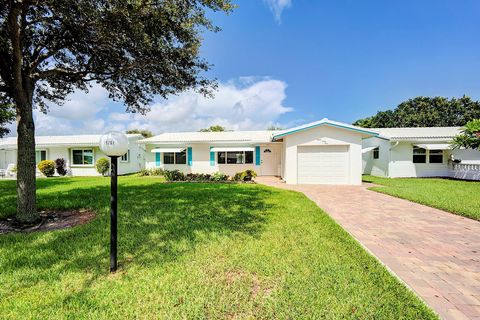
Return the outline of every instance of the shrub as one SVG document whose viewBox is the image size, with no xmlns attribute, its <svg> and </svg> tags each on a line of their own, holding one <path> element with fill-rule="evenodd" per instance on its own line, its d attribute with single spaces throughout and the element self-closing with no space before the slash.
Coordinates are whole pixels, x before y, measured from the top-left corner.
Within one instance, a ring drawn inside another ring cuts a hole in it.
<svg viewBox="0 0 480 320">
<path fill-rule="evenodd" d="M 141 176 L 160 176 L 164 175 L 164 170 L 160 168 L 153 168 L 151 169 L 143 169 L 138 172 L 138 175 Z"/>
<path fill-rule="evenodd" d="M 234 177 L 233 180 L 238 181 L 249 181 L 253 180 L 253 178 L 257 177 L 257 173 L 253 170 L 246 170 L 242 172 L 237 172 Z"/>
<path fill-rule="evenodd" d="M 219 172 L 215 172 L 211 177 L 211 180 L 214 181 L 227 181 L 229 178 L 229 176 L 223 173 Z"/>
<path fill-rule="evenodd" d="M 55 162 L 56 172 L 61 176 L 65 176 L 67 173 L 66 166 L 66 162 L 64 158 L 59 158 L 55 160 Z"/>
<path fill-rule="evenodd" d="M 38 164 L 38 168 L 42 174 L 46 176 L 47 177 L 52 177 L 55 173 L 55 162 L 51 160 L 43 160 Z"/>
<path fill-rule="evenodd" d="M 96 161 L 96 171 L 104 176 L 108 174 L 110 166 L 110 163 L 108 158 L 101 158 Z"/>
<path fill-rule="evenodd" d="M 185 181 L 186 178 L 184 174 L 178 170 L 168 171 L 170 170 L 165 170 L 164 173 L 165 179 L 168 181 Z"/>
</svg>

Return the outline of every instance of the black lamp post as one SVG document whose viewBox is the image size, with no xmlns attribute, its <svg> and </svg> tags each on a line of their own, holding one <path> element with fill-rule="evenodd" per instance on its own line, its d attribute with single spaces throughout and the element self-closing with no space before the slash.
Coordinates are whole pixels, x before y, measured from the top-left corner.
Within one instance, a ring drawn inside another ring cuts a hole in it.
<svg viewBox="0 0 480 320">
<path fill-rule="evenodd" d="M 117 269 L 117 202 L 118 186 L 117 182 L 118 170 L 118 157 L 128 153 L 128 139 L 126 135 L 120 132 L 109 132 L 101 137 L 100 142 L 100 148 L 111 160 L 111 177 L 110 218 L 110 272 L 115 272 Z"/>
</svg>

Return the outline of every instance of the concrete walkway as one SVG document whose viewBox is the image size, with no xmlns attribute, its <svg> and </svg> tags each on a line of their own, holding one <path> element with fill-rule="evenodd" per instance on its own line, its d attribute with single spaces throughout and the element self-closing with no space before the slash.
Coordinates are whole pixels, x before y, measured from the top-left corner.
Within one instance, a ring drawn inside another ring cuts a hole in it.
<svg viewBox="0 0 480 320">
<path fill-rule="evenodd" d="M 367 186 L 288 185 L 275 178 L 258 177 L 257 182 L 267 185 L 302 192 L 315 202 L 350 233 L 411 288 L 433 309 L 444 319 L 480 319 L 480 222 L 390 196 L 367 190 Z"/>
</svg>

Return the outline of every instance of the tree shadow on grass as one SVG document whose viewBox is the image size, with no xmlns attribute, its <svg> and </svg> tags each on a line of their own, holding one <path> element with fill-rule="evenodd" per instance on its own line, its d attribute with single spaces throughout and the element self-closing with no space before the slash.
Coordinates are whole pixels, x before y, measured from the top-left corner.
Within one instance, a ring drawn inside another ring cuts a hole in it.
<svg viewBox="0 0 480 320">
<path fill-rule="evenodd" d="M 187 253 L 194 251 L 197 245 L 213 241 L 216 237 L 256 236 L 260 235 L 268 217 L 268 208 L 273 205 L 265 201 L 273 191 L 268 189 L 255 186 L 212 184 L 157 184 L 119 186 L 119 261 L 124 270 L 134 266 L 147 268 L 151 265 L 158 266 L 178 259 Z M 55 194 L 39 194 L 39 202 L 43 207 L 52 209 L 89 208 L 97 212 L 97 218 L 89 224 L 65 230 L 42 233 L 0 235 L 0 267 L 4 276 L 15 279 L 12 290 L 30 287 L 41 281 L 58 281 L 67 273 L 81 273 L 86 279 L 84 285 L 88 287 L 95 279 L 108 274 L 109 222 L 109 185 L 71 189 Z"/>
</svg>

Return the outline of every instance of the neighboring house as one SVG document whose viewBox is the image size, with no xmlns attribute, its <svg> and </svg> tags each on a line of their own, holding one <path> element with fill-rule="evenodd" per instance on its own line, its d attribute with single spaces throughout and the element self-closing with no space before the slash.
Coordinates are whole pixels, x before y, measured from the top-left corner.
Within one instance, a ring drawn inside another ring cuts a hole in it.
<svg viewBox="0 0 480 320">
<path fill-rule="evenodd" d="M 321 120 L 283 131 L 251 131 L 166 133 L 138 141 L 146 146 L 146 167 L 173 170 L 177 169 L 185 173 L 206 173 L 221 172 L 231 175 L 247 169 L 255 170 L 261 176 L 280 176 L 289 184 L 350 184 L 357 185 L 361 184 L 362 166 L 362 139 L 378 136 L 377 132 L 326 119 Z"/>
<path fill-rule="evenodd" d="M 36 136 L 36 164 L 43 160 L 55 160 L 58 158 L 64 158 L 67 163 L 67 167 L 71 170 L 71 174 L 75 176 L 92 176 L 99 175 L 95 168 L 95 164 L 98 159 L 107 156 L 100 151 L 99 147 L 99 143 L 101 135 L 72 135 L 68 136 Z M 129 150 L 119 161 L 119 174 L 126 174 L 136 172 L 144 168 L 145 159 L 143 145 L 138 144 L 137 141 L 143 138 L 140 134 L 127 134 L 129 142 Z M 0 139 L 0 168 L 5 168 L 10 164 L 16 164 L 17 154 L 17 137 Z"/>
<path fill-rule="evenodd" d="M 450 177 L 466 179 L 480 180 L 480 151 L 460 149 L 453 149 L 450 145 L 452 138 L 460 132 L 461 128 L 457 127 L 426 127 L 422 128 L 383 128 L 371 129 L 380 135 L 363 140 L 363 173 L 368 174 L 393 178 L 402 177 Z"/>
</svg>

